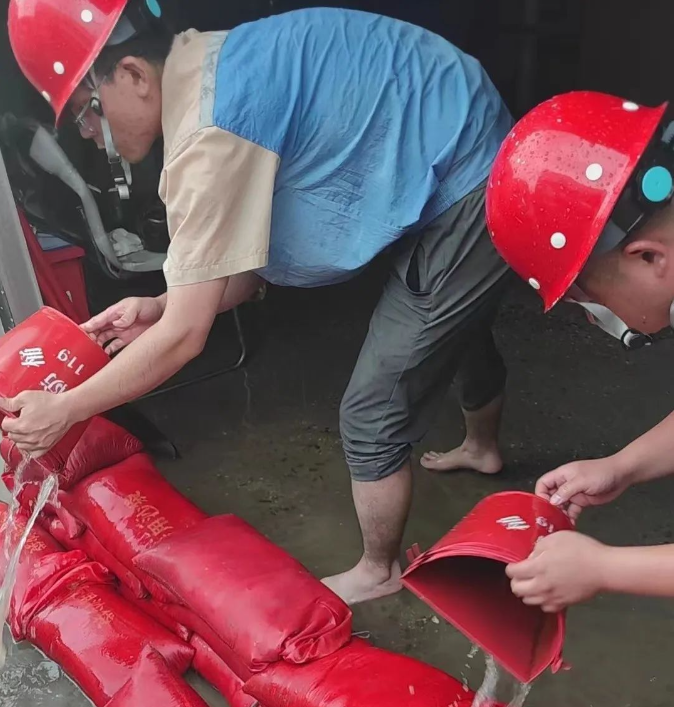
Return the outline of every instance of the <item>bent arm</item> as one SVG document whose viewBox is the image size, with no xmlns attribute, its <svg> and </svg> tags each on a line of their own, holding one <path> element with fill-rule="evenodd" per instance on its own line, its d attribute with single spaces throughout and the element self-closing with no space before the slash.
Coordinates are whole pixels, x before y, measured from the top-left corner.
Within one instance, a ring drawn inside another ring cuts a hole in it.
<svg viewBox="0 0 674 707">
<path fill-rule="evenodd" d="M 660 478 L 674 474 L 674 413 L 671 413 L 667 418 L 612 457 L 623 474 L 633 483 L 640 483 Z"/>
<path fill-rule="evenodd" d="M 85 420 L 139 397 L 161 385 L 201 352 L 227 287 L 227 278 L 193 285 L 169 288 L 164 312 L 160 320 L 135 340 L 98 373 L 80 386 L 63 394 L 69 398 L 69 407 L 73 421 Z"/>
</svg>

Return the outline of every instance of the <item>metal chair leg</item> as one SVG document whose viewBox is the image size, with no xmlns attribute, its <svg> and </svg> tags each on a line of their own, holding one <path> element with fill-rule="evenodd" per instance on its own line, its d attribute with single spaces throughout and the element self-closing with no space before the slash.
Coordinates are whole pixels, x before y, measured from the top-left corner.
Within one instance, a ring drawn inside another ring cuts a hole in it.
<svg viewBox="0 0 674 707">
<path fill-rule="evenodd" d="M 139 400 L 146 400 L 196 384 L 201 383 L 214 378 L 237 370 L 244 365 L 248 357 L 248 348 L 240 318 L 239 310 L 236 308 L 232 310 L 235 324 L 240 351 L 239 357 L 233 365 L 166 387 L 152 392 L 140 398 Z"/>
</svg>

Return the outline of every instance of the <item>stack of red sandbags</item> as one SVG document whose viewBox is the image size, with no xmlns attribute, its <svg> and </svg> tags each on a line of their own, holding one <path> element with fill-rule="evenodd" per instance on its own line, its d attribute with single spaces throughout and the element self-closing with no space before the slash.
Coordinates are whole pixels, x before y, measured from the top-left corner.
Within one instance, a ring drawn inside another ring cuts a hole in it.
<svg viewBox="0 0 674 707">
<path fill-rule="evenodd" d="M 253 677 L 245 684 L 244 691 L 267 707 L 362 707 L 366 705 L 382 707 L 472 707 L 474 696 L 464 685 L 440 670 L 408 657 L 375 648 L 366 641 L 354 639 L 349 645 L 331 656 L 305 666 L 298 666 L 284 662 L 273 665 L 260 674 Z"/>
<path fill-rule="evenodd" d="M 160 654 L 150 648 L 140 658 L 134 669 L 133 675 L 109 703 L 106 707 L 174 707 L 208 707 L 198 694 L 183 680 L 175 673 Z"/>
<path fill-rule="evenodd" d="M 350 642 L 352 614 L 349 608 L 290 555 L 272 543 L 243 520 L 227 515 L 207 519 L 190 529 L 174 533 L 153 549 L 137 556 L 133 563 L 163 587 L 168 600 L 167 611 L 195 633 L 192 644 L 196 649 L 195 667 L 220 690 L 234 707 L 249 707 L 255 700 L 244 695 L 243 684 L 255 674 L 278 662 L 301 665 L 329 656 Z"/>
<path fill-rule="evenodd" d="M 14 639 L 18 641 L 27 638 L 45 654 L 60 665 L 97 707 L 104 707 L 133 675 L 134 668 L 144 653 L 151 649 L 159 653 L 174 672 L 181 674 L 190 669 L 195 649 L 170 632 L 122 597 L 117 590 L 115 577 L 99 563 L 90 561 L 81 550 L 67 552 L 39 526 L 35 526 L 29 534 L 19 562 L 16 581 L 12 595 L 8 620 Z M 28 517 L 25 511 L 21 509 L 13 526 L 12 546 L 25 531 Z M 1 505 L 0 510 L 0 543 L 4 543 L 7 526 L 7 506 Z M 5 554 L 0 552 L 0 580 L 4 579 L 8 564 Z"/>
<path fill-rule="evenodd" d="M 26 636 L 70 675 L 97 706 L 130 707 L 160 704 L 170 707 L 204 707 L 180 676 L 191 665 L 223 693 L 231 707 L 469 707 L 473 696 L 453 678 L 423 663 L 378 649 L 361 640 L 352 640 L 352 613 L 347 606 L 292 557 L 238 517 L 230 515 L 209 518 L 165 481 L 133 437 L 105 420 L 94 420 L 66 464 L 58 497 L 42 518 L 43 527 L 33 531 L 32 550 L 22 558 L 21 581 L 14 593 L 11 622 L 16 640 Z M 11 487 L 16 453 L 6 444 L 2 450 L 10 470 L 4 477 Z M 29 484 L 19 497 L 27 511 L 35 500 L 37 486 Z"/>
<path fill-rule="evenodd" d="M 141 443 L 122 429 L 102 418 L 93 419 L 59 475 L 60 492 L 40 517 L 41 524 L 33 528 L 21 556 L 8 619 L 15 641 L 27 638 L 68 673 L 97 707 L 106 705 L 133 676 L 140 657 L 150 649 L 161 655 L 173 673 L 179 675 L 190 669 L 195 650 L 189 643 L 190 632 L 164 612 L 134 573 L 127 568 L 138 549 L 151 548 L 171 531 L 162 513 L 148 506 L 156 499 L 166 509 L 162 496 L 173 500 L 176 527 L 189 527 L 189 516 L 201 520 L 206 516 L 168 485 L 141 450 Z M 29 479 L 19 494 L 20 508 L 11 544 L 15 546 L 33 506 L 43 472 L 38 461 L 29 461 L 22 472 L 22 479 Z M 4 439 L 0 449 L 7 465 L 3 480 L 10 489 L 14 486 L 16 469 L 22 461 L 12 444 Z M 105 506 L 104 518 L 116 531 L 108 538 L 105 523 L 96 523 L 97 499 Z M 120 508 L 141 517 L 133 528 L 123 525 Z M 6 507 L 0 513 L 0 543 L 4 542 Z M 100 492 L 96 475 L 102 473 L 108 490 Z M 3 553 L 0 559 L 0 580 L 4 578 L 7 562 Z M 64 499 L 82 517 L 76 517 L 63 504 Z M 114 485 L 117 477 L 125 479 L 120 488 Z M 90 504 L 86 504 L 86 493 L 94 494 Z M 123 484 L 128 481 L 134 488 L 130 492 Z M 126 532 L 126 546 L 119 532 Z"/>
</svg>

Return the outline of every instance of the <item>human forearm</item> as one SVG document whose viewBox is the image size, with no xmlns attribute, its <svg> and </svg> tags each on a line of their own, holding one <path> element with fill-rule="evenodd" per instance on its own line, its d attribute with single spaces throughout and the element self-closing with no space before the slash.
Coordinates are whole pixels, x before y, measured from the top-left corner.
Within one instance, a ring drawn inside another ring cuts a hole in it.
<svg viewBox="0 0 674 707">
<path fill-rule="evenodd" d="M 141 334 L 124 349 L 101 371 L 80 386 L 62 395 L 66 397 L 68 414 L 76 421 L 90 417 L 132 400 L 152 390 L 172 376 L 190 360 L 200 353 L 205 343 L 227 284 L 225 280 L 217 280 L 204 283 L 170 288 L 164 304 L 163 313 L 157 322 Z"/>
<path fill-rule="evenodd" d="M 160 321 L 118 354 L 110 363 L 95 376 L 78 387 L 64 394 L 69 398 L 69 408 L 73 421 L 84 420 L 137 398 L 159 386 L 179 370 L 200 351 L 200 346 L 195 344 L 189 333 L 174 331 Z"/>
<path fill-rule="evenodd" d="M 608 546 L 604 551 L 603 590 L 617 593 L 663 597 L 674 597 L 674 544 L 661 546 L 617 548 Z"/>
<path fill-rule="evenodd" d="M 641 483 L 674 474 L 674 413 L 671 413 L 667 418 L 612 457 L 621 473 L 632 483 Z"/>
</svg>

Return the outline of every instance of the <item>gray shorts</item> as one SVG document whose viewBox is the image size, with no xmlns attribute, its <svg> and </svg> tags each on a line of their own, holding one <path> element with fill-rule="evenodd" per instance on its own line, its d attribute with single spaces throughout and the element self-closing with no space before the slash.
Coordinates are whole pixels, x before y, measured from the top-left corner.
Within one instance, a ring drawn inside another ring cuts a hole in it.
<svg viewBox="0 0 674 707">
<path fill-rule="evenodd" d="M 484 210 L 485 188 L 483 184 L 418 233 L 406 236 L 395 251 L 389 278 L 371 320 L 369 330 L 341 406 L 340 423 L 345 454 L 353 480 L 374 481 L 395 473 L 410 457 L 413 444 L 421 440 L 431 425 L 452 381 L 457 379 L 461 404 L 465 410 L 478 410 L 502 393 L 507 372 L 491 335 L 491 323 L 510 277 L 508 268 L 493 247 L 486 228 Z"/>
</svg>

